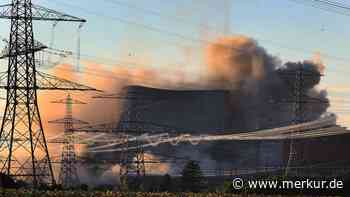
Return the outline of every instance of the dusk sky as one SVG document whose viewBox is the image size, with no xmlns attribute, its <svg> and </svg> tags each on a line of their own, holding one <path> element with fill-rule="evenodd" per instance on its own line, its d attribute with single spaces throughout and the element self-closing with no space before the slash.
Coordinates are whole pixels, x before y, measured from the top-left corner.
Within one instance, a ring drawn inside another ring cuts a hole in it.
<svg viewBox="0 0 350 197">
<path fill-rule="evenodd" d="M 347 24 L 350 17 L 350 11 L 345 15 L 325 11 L 305 4 L 305 1 L 297 0 L 217 0 L 174 0 L 170 1 L 154 0 L 107 0 L 89 1 L 77 0 L 73 1 L 63 0 L 33 0 L 34 3 L 69 14 L 88 19 L 82 30 L 81 43 L 82 65 L 93 62 L 111 67 L 117 64 L 128 67 L 136 67 L 141 66 L 159 69 L 173 70 L 186 70 L 188 76 L 196 78 L 194 70 L 201 69 L 202 64 L 201 49 L 204 40 L 208 43 L 221 35 L 240 34 L 253 38 L 271 54 L 278 57 L 284 62 L 310 60 L 317 54 L 326 66 L 321 89 L 327 89 L 335 110 L 339 111 L 340 121 L 350 127 L 350 93 L 349 80 L 350 69 L 348 68 L 349 54 L 348 40 L 347 36 L 350 32 L 350 28 Z M 77 24 L 63 22 L 58 24 L 55 34 L 54 48 L 76 51 L 77 41 Z M 35 38 L 46 44 L 50 42 L 52 22 L 35 22 Z M 8 21 L 3 20 L 0 29 L 0 36 L 8 38 Z M 350 1 L 337 1 L 349 5 Z M 1 62 L 2 66 L 6 68 L 6 62 Z M 9 2 L 1 0 L 1 5 Z M 133 62 L 138 64 L 131 65 L 127 62 Z M 73 64 L 75 60 L 67 60 Z"/>
</svg>

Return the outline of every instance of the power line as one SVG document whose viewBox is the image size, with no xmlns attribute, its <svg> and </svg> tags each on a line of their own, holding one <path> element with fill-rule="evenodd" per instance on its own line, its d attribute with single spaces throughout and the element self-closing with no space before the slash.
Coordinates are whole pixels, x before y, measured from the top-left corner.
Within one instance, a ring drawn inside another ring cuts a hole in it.
<svg viewBox="0 0 350 197">
<path fill-rule="evenodd" d="M 94 77 L 107 79 L 122 80 L 137 79 L 137 76 L 127 75 L 129 74 L 123 74 L 123 76 L 119 75 L 113 75 L 113 73 L 112 73 L 109 75 L 108 75 L 104 72 L 94 69 L 86 68 L 82 69 L 85 71 L 79 71 L 67 68 L 65 68 L 57 67 L 56 70 L 59 70 L 71 72 L 84 75 L 89 75 Z M 141 82 L 145 85 L 154 85 L 157 83 L 148 82 L 145 80 L 144 80 Z"/>
<path fill-rule="evenodd" d="M 184 23 L 191 24 L 187 21 L 183 20 L 181 20 L 181 18 L 175 16 L 163 15 L 159 12 L 157 12 L 153 10 L 148 10 L 140 7 L 116 0 L 103 0 L 106 1 L 111 2 L 111 3 L 122 6 L 135 9 L 140 10 L 146 13 L 147 13 L 161 17 L 166 17 L 174 20 L 179 21 L 179 20 Z M 284 45 L 278 44 L 274 42 L 273 45 L 286 49 L 300 52 L 300 50 L 303 50 L 305 52 L 311 52 L 300 48 L 298 49 L 288 47 Z M 338 57 L 332 56 L 327 55 L 329 54 L 321 54 L 324 55 L 331 57 L 331 58 L 343 61 L 349 62 L 349 59 L 345 58 Z M 216 31 L 214 28 L 215 27 L 207 26 L 203 26 L 206 28 Z M 260 39 L 259 40 L 267 42 L 272 43 L 272 41 Z M 337 5 L 340 7 L 344 7 L 344 5 Z"/>
<path fill-rule="evenodd" d="M 312 0 L 315 2 L 323 3 L 323 4 L 337 8 L 339 8 L 347 10 L 349 10 L 350 12 L 350 8 L 346 5 L 345 4 L 333 1 L 325 0 Z"/>
<path fill-rule="evenodd" d="M 177 65 L 159 65 L 161 64 L 154 65 L 144 64 L 135 62 L 127 61 L 118 58 L 100 57 L 98 56 L 85 53 L 86 54 L 82 53 L 81 56 L 92 60 L 96 60 L 101 62 L 104 63 L 111 62 L 114 64 L 116 62 L 121 64 L 139 66 L 155 66 L 160 67 L 158 66 L 165 67 L 173 67 Z M 330 56 L 324 53 L 320 54 L 326 58 L 332 59 L 332 60 L 346 63 L 350 62 L 350 58 L 344 58 L 340 57 Z M 298 49 L 288 48 L 285 46 L 280 45 L 281 49 L 282 48 L 288 49 L 296 51 Z M 336 69 L 343 72 L 347 72 L 345 70 L 341 70 L 337 68 L 335 68 Z M 76 56 L 75 52 L 71 54 L 74 56 Z M 337 65 L 338 67 L 342 65 Z M 346 66 L 344 65 L 344 67 L 348 67 Z M 332 70 L 335 69 L 333 67 Z M 300 49 L 299 52 L 300 54 Z"/>
<path fill-rule="evenodd" d="M 120 7 L 120 6 L 129 8 L 137 10 L 143 12 L 143 13 L 152 15 L 160 17 L 179 22 L 184 23 L 182 24 L 194 25 L 202 27 L 208 30 L 210 30 L 216 33 L 226 33 L 224 32 L 218 31 L 216 27 L 209 25 L 198 24 L 188 20 L 188 18 L 185 19 L 180 17 L 168 15 L 165 15 L 161 13 L 154 10 L 151 10 L 140 7 L 129 3 L 123 2 L 116 0 L 105 0 L 103 1 L 109 2 L 115 5 Z M 337 5 L 340 7 L 345 7 L 345 5 Z M 298 1 L 296 0 L 290 0 L 293 1 Z M 231 33 L 233 32 L 228 32 Z"/>
<path fill-rule="evenodd" d="M 212 42 L 208 40 L 205 40 L 197 38 L 190 37 L 185 35 L 174 32 L 169 31 L 152 26 L 132 21 L 127 20 L 120 17 L 118 17 L 107 15 L 103 13 L 96 12 L 83 8 L 79 6 L 65 3 L 56 1 L 57 0 L 53 0 L 53 1 L 66 7 L 73 7 L 91 15 L 117 21 L 126 24 L 128 24 L 136 26 L 141 27 L 147 30 L 159 33 L 164 33 L 171 36 L 196 43 L 203 43 L 212 44 Z M 301 53 L 301 51 L 309 53 L 313 53 L 313 51 L 309 51 L 302 48 L 295 48 L 289 47 L 283 44 L 277 44 L 276 42 L 269 40 L 263 39 L 259 39 L 262 41 L 267 42 L 275 46 L 285 49 L 295 51 L 299 53 Z M 325 53 L 321 53 L 322 56 L 325 56 L 332 59 L 344 62 L 349 62 L 350 59 L 336 56 Z M 238 48 L 232 47 L 230 47 L 230 49 L 239 51 L 244 52 L 243 50 Z M 228 47 L 223 45 L 222 47 Z M 290 1 L 294 1 L 296 0 L 292 0 Z"/>
<path fill-rule="evenodd" d="M 181 39 L 191 41 L 197 43 L 198 41 L 203 42 L 210 42 L 208 41 L 202 40 L 194 38 L 188 37 L 184 35 L 177 33 L 169 31 L 164 30 L 153 26 L 143 24 L 132 21 L 127 20 L 120 17 L 113 16 L 107 15 L 101 12 L 97 12 L 86 9 L 79 6 L 65 3 L 56 1 L 57 0 L 52 0 L 52 1 L 62 5 L 66 7 L 74 7 L 84 12 L 95 16 L 109 19 L 121 22 L 122 23 L 129 24 L 141 27 L 148 30 L 160 33 L 165 33 L 172 36 L 177 37 Z"/>
<path fill-rule="evenodd" d="M 170 15 L 165 15 L 157 11 L 143 8 L 132 4 L 116 0 L 104 0 L 102 1 L 109 2 L 117 6 L 120 6 L 138 10 L 150 15 L 157 16 L 182 23 L 185 24 L 189 25 L 193 25 L 198 26 L 203 28 L 212 30 L 216 33 L 222 33 L 217 30 L 216 30 L 214 26 L 208 25 L 206 24 L 196 23 L 192 21 L 189 21 L 188 18 L 184 18 Z"/>
<path fill-rule="evenodd" d="M 301 4 L 309 6 L 325 11 L 342 15 L 346 16 L 350 16 L 350 7 L 347 5 L 332 1 L 324 0 L 288 0 L 290 1 Z"/>
</svg>

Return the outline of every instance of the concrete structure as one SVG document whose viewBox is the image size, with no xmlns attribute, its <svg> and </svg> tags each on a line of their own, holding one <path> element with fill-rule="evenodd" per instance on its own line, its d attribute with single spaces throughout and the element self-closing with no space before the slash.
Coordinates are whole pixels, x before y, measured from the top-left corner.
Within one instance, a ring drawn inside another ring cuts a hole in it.
<svg viewBox="0 0 350 197">
<path fill-rule="evenodd" d="M 219 134 L 250 131 L 245 126 L 247 117 L 242 117 L 235 109 L 236 104 L 232 106 L 233 96 L 229 91 L 219 90 L 165 90 L 136 86 L 131 86 L 126 89 L 126 97 L 133 98 L 124 103 L 132 108 L 131 114 L 140 121 L 150 122 L 170 126 L 177 128 L 179 133 L 189 133 L 193 135 L 208 134 Z M 202 168 L 206 169 L 221 168 L 260 168 L 268 166 L 270 167 L 274 166 L 278 167 L 285 166 L 288 158 L 289 144 L 289 140 L 268 140 L 264 141 L 225 141 L 211 142 L 194 146 L 189 143 L 182 143 L 181 145 L 175 146 L 168 144 L 161 145 L 155 148 L 149 148 L 153 151 L 163 154 L 185 157 L 201 161 Z M 328 164 L 341 166 L 348 162 L 345 151 L 350 148 L 350 144 L 346 143 L 350 140 L 350 134 L 345 133 L 335 136 L 296 140 L 299 164 L 308 166 Z M 320 123 L 320 127 L 326 127 L 335 124 L 333 116 Z M 262 120 L 271 119 L 266 111 L 266 116 L 262 117 Z M 282 110 L 284 109 L 274 108 L 272 110 Z M 124 120 L 124 114 L 120 120 Z"/>
<path fill-rule="evenodd" d="M 230 97 L 230 93 L 227 91 L 216 90 L 210 91 L 189 91 L 163 90 L 138 86 L 131 86 L 127 88 L 127 96 L 136 98 L 127 101 L 126 105 L 131 105 L 131 117 L 136 117 L 140 120 L 148 122 L 154 122 L 165 125 L 173 126 L 182 130 L 181 132 L 196 133 L 201 134 L 214 131 L 221 132 L 234 129 L 233 115 L 232 111 L 229 107 Z"/>
</svg>

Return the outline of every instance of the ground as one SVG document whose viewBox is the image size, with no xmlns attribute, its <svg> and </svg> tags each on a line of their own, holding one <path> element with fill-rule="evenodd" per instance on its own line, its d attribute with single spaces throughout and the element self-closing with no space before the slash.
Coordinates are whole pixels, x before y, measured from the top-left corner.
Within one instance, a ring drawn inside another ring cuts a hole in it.
<svg viewBox="0 0 350 197">
<path fill-rule="evenodd" d="M 215 193 L 197 193 L 199 194 L 191 193 L 144 193 L 140 192 L 136 193 L 123 193 L 107 191 L 108 192 L 94 192 L 72 191 L 53 191 L 33 192 L 27 191 L 21 190 L 23 191 L 17 191 L 14 190 L 10 191 L 6 191 L 5 193 L 1 193 L 1 197 L 58 197 L 227 197 L 238 197 L 242 196 L 247 197 L 257 197 L 261 195 L 253 195 L 255 194 L 247 195 L 237 195 L 233 194 Z M 283 196 L 281 195 L 273 195 L 276 196 Z M 299 196 L 304 196 L 303 194 Z"/>
</svg>

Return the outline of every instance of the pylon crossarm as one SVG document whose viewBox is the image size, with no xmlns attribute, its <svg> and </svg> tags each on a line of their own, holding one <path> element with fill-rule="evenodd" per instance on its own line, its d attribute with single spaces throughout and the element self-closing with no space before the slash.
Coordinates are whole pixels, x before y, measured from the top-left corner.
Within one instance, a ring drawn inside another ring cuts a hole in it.
<svg viewBox="0 0 350 197">
<path fill-rule="evenodd" d="M 58 139 L 53 139 L 48 141 L 48 143 L 53 144 L 66 144 L 70 143 L 70 140 L 62 138 Z M 86 142 L 74 142 L 74 144 L 79 145 L 86 145 L 90 143 Z"/>
<path fill-rule="evenodd" d="M 51 75 L 38 71 L 36 76 L 37 78 L 37 89 L 42 90 L 57 90 L 76 91 L 101 91 L 94 88 L 87 86 L 74 82 Z"/>
<path fill-rule="evenodd" d="M 4 5 L 0 5 L 0 18 L 4 18 L 4 16 L 10 16 L 11 10 L 12 8 L 12 4 L 6 4 Z"/>
<path fill-rule="evenodd" d="M 49 48 L 47 46 L 42 43 L 38 41 L 35 41 L 34 43 L 34 47 L 32 49 L 28 49 L 18 50 L 10 52 L 9 50 L 9 46 L 8 45 L 1 51 L 0 55 L 0 59 L 8 58 L 9 57 L 13 57 L 21 55 L 23 55 L 39 51 Z M 6 41 L 8 42 L 7 39 Z"/>
<path fill-rule="evenodd" d="M 34 89 L 43 90 L 56 90 L 75 91 L 92 91 L 103 92 L 94 88 L 77 83 L 51 75 L 38 71 L 36 73 L 37 82 L 37 86 L 32 88 Z M 8 86 L 7 83 L 7 71 L 5 72 L 0 72 L 0 89 L 12 89 L 15 87 Z M 21 89 L 21 87 L 17 87 L 17 89 Z"/>
<path fill-rule="evenodd" d="M 144 133 L 164 132 L 167 133 L 175 133 L 181 131 L 181 129 L 165 125 L 150 122 L 142 121 L 121 121 L 117 122 L 105 123 L 94 125 L 90 125 L 75 129 L 80 132 L 103 133 L 122 133 L 127 132 L 131 134 L 134 133 L 138 133 L 141 131 Z"/>
<path fill-rule="evenodd" d="M 0 89 L 6 89 L 7 85 L 7 71 L 5 72 L 0 72 Z"/>
<path fill-rule="evenodd" d="M 32 4 L 32 20 L 56 21 L 60 21 L 79 22 L 87 22 L 85 21 L 87 20 L 63 13 L 47 8 L 38 5 Z M 0 18 L 7 19 L 22 19 L 21 16 L 17 16 L 12 13 L 12 4 L 8 4 L 0 6 Z"/>
<path fill-rule="evenodd" d="M 95 133 L 112 133 L 114 128 L 115 128 L 117 127 L 117 123 L 107 123 L 103 124 L 93 125 L 86 126 L 79 128 L 75 129 L 80 132 Z"/>
<path fill-rule="evenodd" d="M 33 4 L 32 7 L 33 16 L 33 20 L 40 20 L 59 21 L 80 22 L 87 22 L 85 21 L 87 20 L 80 18 L 70 15 L 63 13 L 41 6 Z"/>
<path fill-rule="evenodd" d="M 6 89 L 7 83 L 7 73 L 8 75 L 7 71 L 3 72 L 0 72 L 0 89 Z"/>
<path fill-rule="evenodd" d="M 53 101 L 50 103 L 61 104 L 67 104 L 67 99 L 61 99 L 59 100 Z M 75 99 L 71 99 L 69 103 L 70 104 L 88 104 L 86 103 Z"/>
<path fill-rule="evenodd" d="M 45 49 L 44 52 L 51 55 L 54 55 L 65 58 L 66 57 L 72 56 L 73 54 L 73 52 L 66 50 L 62 50 L 51 48 L 50 49 L 49 47 Z"/>
<path fill-rule="evenodd" d="M 72 118 L 62 118 L 64 119 L 59 119 L 51 121 L 49 121 L 49 123 L 56 124 L 64 124 L 68 122 L 72 123 L 73 124 L 81 124 L 79 125 L 85 124 L 89 124 L 89 123 L 78 119 Z"/>
<path fill-rule="evenodd" d="M 80 133 L 75 133 L 75 130 L 73 130 L 73 133 L 67 135 L 65 132 L 62 136 L 61 136 L 53 138 L 54 139 L 50 139 L 46 142 L 53 144 L 58 144 L 69 143 L 69 140 L 67 138 L 68 135 L 73 138 L 75 139 L 74 144 L 89 144 L 89 142 L 83 141 L 86 139 L 82 136 L 78 134 Z"/>
</svg>

